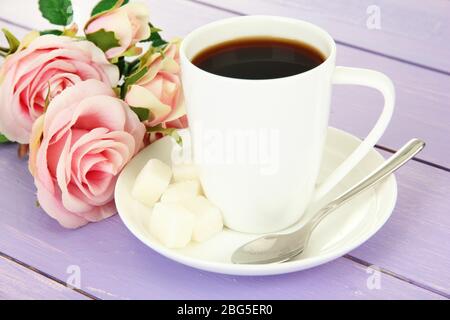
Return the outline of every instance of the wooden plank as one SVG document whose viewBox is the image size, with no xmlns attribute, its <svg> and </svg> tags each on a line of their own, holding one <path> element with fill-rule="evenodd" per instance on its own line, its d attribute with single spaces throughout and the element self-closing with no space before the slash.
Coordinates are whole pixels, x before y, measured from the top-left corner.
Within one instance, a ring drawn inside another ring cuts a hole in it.
<svg viewBox="0 0 450 320">
<path fill-rule="evenodd" d="M 73 290 L 58 283 L 5 258 L 0 256 L 0 300 L 34 300 L 38 299 L 53 300 L 85 300 L 87 297 Z"/>
<path fill-rule="evenodd" d="M 413 137 L 421 138 L 427 142 L 427 148 L 420 154 L 419 158 L 445 167 L 450 169 L 450 150 L 448 142 L 450 135 L 450 77 L 374 55 L 361 52 L 348 47 L 338 46 L 338 65 L 367 68 L 376 70 L 386 73 L 393 81 L 396 88 L 396 104 L 394 114 L 390 124 L 379 143 L 379 145 L 396 150 Z M 371 89 L 361 87 L 341 86 L 335 86 L 332 100 L 331 125 L 348 131 L 360 137 L 365 137 L 379 115 L 383 101 L 379 93 Z"/>
<path fill-rule="evenodd" d="M 450 297 L 450 248 L 449 244 L 450 238 L 450 203 L 449 199 L 450 183 L 450 173 L 413 161 L 400 170 L 398 174 L 398 199 L 395 211 L 389 222 L 371 239 L 349 254 L 372 264 L 377 265 L 404 276 L 418 283 L 424 283 L 439 291 L 444 292 Z"/>
<path fill-rule="evenodd" d="M 450 2 L 445 0 L 436 0 L 424 2 L 420 0 L 402 0 L 398 1 L 382 0 L 336 0 L 332 1 L 324 0 L 309 1 L 305 0 L 226 0 L 192 0 L 196 2 L 204 3 L 244 14 L 263 14 L 285 16 L 306 20 L 316 24 L 329 31 L 334 38 L 340 42 L 393 57 L 400 60 L 450 73 L 450 61 L 448 57 L 450 50 Z M 372 22 L 379 12 L 379 27 Z"/>
<path fill-rule="evenodd" d="M 67 266 L 74 264 L 83 266 L 82 270 L 87 270 L 87 291 L 104 297 L 151 296 L 179 296 L 188 293 L 193 279 L 200 281 L 199 293 L 190 293 L 196 297 L 208 294 L 218 296 L 227 283 L 238 282 L 236 289 L 228 289 L 225 294 L 244 297 L 247 286 L 260 289 L 248 292 L 248 297 L 260 298 L 269 293 L 261 288 L 267 280 L 215 276 L 176 265 L 150 251 L 130 236 L 117 217 L 73 232 L 62 230 L 39 210 L 33 207 L 34 202 L 31 196 L 34 192 L 31 179 L 26 172 L 26 164 L 16 161 L 13 146 L 1 148 L 0 155 L 2 179 L 0 186 L 3 199 L 17 199 L 12 203 L 3 200 L 4 206 L 0 210 L 2 218 L 0 225 L 0 249 L 21 257 L 28 263 L 49 269 L 50 274 L 64 278 Z M 436 91 L 435 75 L 423 78 L 422 70 L 401 64 L 404 68 L 397 76 L 405 81 L 405 89 L 398 94 L 406 95 L 419 89 L 429 93 L 432 99 L 436 99 L 426 114 L 419 108 L 424 101 L 413 102 L 401 111 L 416 113 L 411 124 L 402 126 L 401 137 L 397 141 L 398 145 L 411 136 L 412 129 L 420 119 L 425 125 L 413 129 L 416 133 L 425 128 L 429 131 L 436 125 L 428 145 L 435 150 L 426 156 L 449 159 L 444 138 L 449 129 L 444 126 L 446 114 L 437 112 L 431 119 L 428 113 L 435 113 L 436 102 L 440 111 L 445 110 L 445 95 L 439 86 Z M 319 288 L 337 297 L 355 297 L 355 292 L 341 289 L 352 286 L 361 292 L 361 284 L 357 285 L 348 274 L 353 274 L 352 268 L 342 268 L 337 280 L 332 271 L 337 263 L 347 263 L 338 260 L 323 267 L 294 275 L 273 278 L 272 284 L 284 297 L 301 295 L 297 291 L 311 291 L 309 297 L 320 294 L 310 287 L 299 287 L 298 283 L 308 282 L 309 277 L 322 278 L 334 284 L 322 284 Z M 181 1 L 162 2 L 152 1 L 153 12 L 157 13 L 156 23 L 168 27 L 169 34 L 184 34 L 198 25 L 227 16 L 228 14 Z M 449 255 L 442 246 L 434 246 L 432 250 L 426 251 L 426 259 L 412 255 L 412 259 L 422 259 L 412 262 L 398 250 L 398 257 L 390 267 L 402 271 L 401 275 L 437 290 L 448 292 L 448 278 L 430 271 L 439 268 L 434 263 L 440 263 L 444 271 L 449 269 L 448 260 L 441 258 Z M 416 211 L 416 219 L 406 221 L 402 228 L 420 228 L 411 236 L 419 238 L 432 233 L 438 243 L 444 243 L 448 234 L 439 226 L 450 226 L 444 215 L 448 212 L 448 197 L 438 192 L 428 206 Z M 408 178 L 400 172 L 399 179 L 414 179 L 407 184 L 416 188 L 403 190 L 405 199 L 428 199 L 433 192 L 424 192 L 420 178 L 426 177 L 429 184 L 440 191 L 449 189 L 448 180 L 438 178 L 449 174 L 420 164 L 422 172 L 418 179 L 416 174 Z M 353 126 L 364 122 L 364 115 L 368 109 L 360 110 L 355 106 L 355 113 L 340 121 L 349 121 Z M 350 61 L 362 56 L 366 62 L 377 57 L 349 48 L 346 58 Z M 375 63 L 390 67 L 394 73 L 400 64 L 378 56 L 381 62 Z M 411 213 L 407 202 L 401 206 L 399 201 L 394 218 L 402 211 L 404 217 Z M 367 99 L 367 104 L 375 106 L 377 97 L 368 94 L 362 97 Z M 390 247 L 384 243 L 378 255 L 389 254 Z M 172 277 L 178 286 L 164 287 Z M 420 222 L 423 215 L 429 218 L 425 228 Z M 185 15 L 189 12 L 189 19 L 180 19 L 178 15 L 181 11 Z M 365 297 L 375 297 L 376 293 L 363 291 Z M 375 263 L 383 268 L 391 260 Z M 343 101 L 336 98 L 335 103 L 344 107 Z M 398 230 L 394 228 L 391 235 L 394 240 Z M 296 284 L 295 289 L 287 285 L 288 281 Z M 210 286 L 214 290 L 211 294 L 206 288 Z M 437 146 L 444 150 L 439 155 Z M 367 256 L 367 261 L 372 262 L 372 256 Z M 425 85 L 416 83 L 425 80 Z M 158 291 L 149 293 L 150 288 Z M 412 75 L 415 80 L 408 80 Z M 282 285 L 276 286 L 279 280 Z M 94 271 L 102 270 L 102 274 Z"/>
<path fill-rule="evenodd" d="M 419 0 L 402 0 L 398 1 L 380 0 L 337 0 L 333 1 L 321 0 L 312 1 L 302 0 L 226 0 L 187 0 L 194 2 L 228 10 L 235 13 L 244 14 L 265 14 L 291 17 L 306 20 L 316 24 L 329 31 L 337 41 L 353 46 L 392 57 L 399 60 L 450 73 L 450 63 L 448 56 L 450 45 L 447 41 L 450 37 L 450 3 L 445 0 L 435 0 L 425 3 Z M 37 27 L 50 27 L 37 13 L 37 1 L 17 0 L 12 7 L 7 1 L 3 1 L 0 13 L 4 18 L 9 18 L 14 21 L 26 15 L 27 19 L 19 19 L 21 24 Z M 90 2 L 79 0 L 73 0 L 76 17 L 76 22 L 85 21 L 92 6 Z M 154 8 L 158 7 L 154 0 L 146 0 Z M 152 10 L 153 17 L 160 15 L 158 11 Z M 379 12 L 379 19 L 372 20 L 374 16 L 378 17 Z M 30 24 L 38 20 L 39 24 Z M 380 22 L 374 26 L 375 20 Z"/>
<path fill-rule="evenodd" d="M 423 139 L 429 144 L 420 157 L 425 160 L 445 167 L 450 168 L 450 148 L 448 148 L 448 138 L 450 134 L 450 77 L 442 74 L 419 68 L 377 55 L 338 44 L 338 64 L 350 66 L 370 68 L 384 72 L 392 78 L 396 86 L 397 92 L 397 101 L 396 110 L 390 126 L 379 144 L 391 149 L 397 149 L 412 137 L 418 137 Z M 382 99 L 378 93 L 371 89 L 346 86 L 336 86 L 333 97 L 331 124 L 336 127 L 346 130 L 363 138 L 373 124 L 381 109 Z M 167 37 L 178 36 L 183 36 L 195 28 L 208 22 L 232 16 L 233 14 L 202 6 L 195 3 L 178 0 L 167 1 L 157 0 L 148 1 L 151 10 L 153 23 L 165 29 Z M 49 27 L 43 19 L 39 19 L 32 6 L 26 10 L 17 10 L 16 16 L 18 21 L 23 21 L 41 28 Z M 88 15 L 90 5 L 79 0 L 75 0 L 74 4 L 78 10 L 78 17 Z M 0 17 L 7 14 L 10 6 L 6 6 L 0 1 Z M 189 14 L 189 18 L 179 19 L 180 12 L 184 15 Z M 24 0 L 16 0 L 20 9 Z M 15 15 L 11 11 L 10 16 Z"/>
<path fill-rule="evenodd" d="M 0 250 L 59 279 L 66 280 L 68 266 L 79 266 L 81 290 L 104 299 L 127 298 L 152 299 L 300 299 L 435 299 L 443 296 L 384 274 L 381 277 L 381 290 L 372 290 L 366 285 L 370 275 L 364 266 L 344 258 L 339 259 L 326 265 L 303 272 L 273 277 L 234 277 L 202 272 L 173 262 L 161 256 L 138 241 L 126 228 L 117 216 L 97 224 L 92 224 L 75 231 L 63 229 L 36 206 L 32 179 L 27 171 L 26 162 L 17 160 L 15 145 L 0 147 L 0 197 L 2 205 L 0 209 Z M 442 215 L 445 205 L 445 199 L 434 199 L 436 208 L 428 214 L 430 227 L 422 229 L 424 224 L 416 224 L 415 220 L 404 220 L 409 227 L 418 227 L 417 234 L 408 235 L 411 242 L 420 243 L 418 239 L 428 236 L 422 232 L 433 233 L 433 238 L 444 244 L 446 234 L 440 226 L 448 220 Z M 413 256 L 420 260 L 420 266 L 426 270 L 449 270 L 448 260 L 441 258 L 447 253 L 444 246 L 436 246 L 423 257 Z M 430 282 L 425 285 L 448 288 L 447 275 L 432 275 L 427 273 Z M 417 262 L 409 260 L 402 268 L 404 277 L 415 276 Z M 408 215 L 409 208 L 403 209 L 400 202 L 395 216 Z M 410 258 L 403 256 L 401 250 L 395 262 L 399 263 Z M 423 198 L 423 194 L 404 194 L 406 198 Z M 391 256 L 390 248 L 386 247 L 379 255 Z M 420 284 L 423 279 L 414 279 Z M 400 175 L 398 180 L 402 181 L 404 177 Z M 388 236 L 395 239 L 395 234 Z"/>
</svg>

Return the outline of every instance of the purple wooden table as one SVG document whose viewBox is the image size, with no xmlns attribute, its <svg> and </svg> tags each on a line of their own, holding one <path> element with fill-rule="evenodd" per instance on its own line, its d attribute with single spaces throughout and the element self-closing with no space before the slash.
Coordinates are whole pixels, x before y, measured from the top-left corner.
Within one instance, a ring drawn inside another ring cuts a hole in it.
<svg viewBox="0 0 450 320">
<path fill-rule="evenodd" d="M 241 299 L 450 299 L 450 32 L 450 2 L 445 0 L 403 0 L 313 1 L 299 0 L 148 0 L 153 23 L 164 28 L 167 36 L 182 36 L 202 24 L 222 18 L 246 14 L 275 14 L 308 20 L 329 30 L 338 42 L 338 62 L 343 65 L 372 68 L 387 73 L 396 83 L 398 101 L 392 123 L 378 147 L 387 156 L 412 137 L 420 137 L 428 143 L 426 151 L 398 172 L 399 198 L 393 216 L 380 232 L 360 247 L 344 257 L 314 269 L 287 275 L 267 277 L 235 277 L 202 272 L 175 263 L 150 250 L 131 235 L 117 216 L 75 231 L 65 230 L 35 206 L 35 190 L 25 161 L 16 160 L 16 146 L 0 146 L 0 299 L 22 298 L 73 299 Z M 381 96 L 368 89 L 336 87 L 333 101 L 332 125 L 361 137 L 365 136 L 381 106 Z M 5 0 L 0 2 L 0 24 L 21 36 L 33 28 L 48 28 L 46 22 L 37 16 L 37 0 Z M 88 1 L 73 0 L 79 21 L 89 13 Z M 375 277 L 380 285 L 373 285 Z"/>
</svg>

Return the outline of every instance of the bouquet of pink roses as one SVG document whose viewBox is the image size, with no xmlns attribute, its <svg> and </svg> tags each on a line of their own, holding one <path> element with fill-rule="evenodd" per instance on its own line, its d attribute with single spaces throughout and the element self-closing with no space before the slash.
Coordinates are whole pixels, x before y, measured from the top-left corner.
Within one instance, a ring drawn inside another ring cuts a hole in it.
<svg viewBox="0 0 450 320">
<path fill-rule="evenodd" d="M 178 54 L 179 41 L 166 41 L 161 38 L 159 29 L 149 23 L 148 10 L 142 3 L 131 3 L 127 0 L 102 0 L 93 8 L 91 17 L 80 33 L 74 21 L 71 0 L 39 0 L 39 7 L 43 16 L 53 24 L 60 27 L 53 30 L 32 31 L 21 42 L 7 30 L 3 30 L 10 48 L 0 48 L 0 55 L 4 57 L 0 72 L 0 142 L 19 142 L 19 154 L 23 156 L 29 150 L 29 168 L 34 178 L 39 206 L 66 228 L 75 228 L 107 218 L 116 213 L 113 196 L 116 180 L 122 169 L 142 147 L 163 135 L 170 134 L 176 136 L 175 129 L 188 126 L 184 110 Z"/>
</svg>

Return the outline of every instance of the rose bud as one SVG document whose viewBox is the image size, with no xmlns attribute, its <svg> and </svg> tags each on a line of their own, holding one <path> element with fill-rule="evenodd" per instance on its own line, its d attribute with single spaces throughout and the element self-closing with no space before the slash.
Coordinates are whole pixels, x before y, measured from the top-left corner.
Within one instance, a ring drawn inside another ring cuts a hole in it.
<svg viewBox="0 0 450 320">
<path fill-rule="evenodd" d="M 141 3 L 130 3 L 99 14 L 93 17 L 88 23 L 85 28 L 85 33 L 89 39 L 91 35 L 100 32 L 113 32 L 114 36 L 118 43 L 119 44 L 106 50 L 106 54 L 109 59 L 111 59 L 122 56 L 127 51 L 135 46 L 140 41 L 149 38 L 151 34 L 151 30 L 149 24 L 149 15 L 147 7 Z"/>
<path fill-rule="evenodd" d="M 125 99 L 128 104 L 133 107 L 144 108 L 149 110 L 149 118 L 145 123 L 147 126 L 152 127 L 161 124 L 168 124 L 168 127 L 174 127 L 178 128 L 187 126 L 187 120 L 185 117 L 185 112 L 181 81 L 180 77 L 179 54 L 179 42 L 170 42 L 162 53 L 157 51 L 146 61 L 147 73 L 134 84 L 130 86 L 126 95 Z"/>
</svg>

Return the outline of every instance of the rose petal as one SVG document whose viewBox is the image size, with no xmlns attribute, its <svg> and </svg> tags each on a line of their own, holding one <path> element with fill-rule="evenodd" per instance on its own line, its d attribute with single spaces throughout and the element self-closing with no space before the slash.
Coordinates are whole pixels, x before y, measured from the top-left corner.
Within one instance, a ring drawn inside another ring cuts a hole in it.
<svg viewBox="0 0 450 320">
<path fill-rule="evenodd" d="M 46 35 L 38 37 L 33 37 L 33 41 L 25 48 L 8 57 L 3 64 L 0 71 L 1 84 L 0 89 L 0 130 L 11 140 L 26 144 L 29 139 L 33 121 L 40 116 L 45 106 L 46 90 L 50 86 L 54 91 L 51 96 L 52 98 L 68 86 L 79 80 L 95 79 L 100 80 L 112 87 L 118 83 L 120 75 L 118 68 L 109 62 L 103 52 L 91 42 L 62 36 Z M 67 81 L 63 79 L 63 74 Z"/>
<path fill-rule="evenodd" d="M 112 58 L 118 56 L 126 51 L 132 44 L 133 35 L 132 32 L 132 26 L 129 20 L 127 13 L 125 11 L 117 10 L 113 10 L 115 11 L 103 15 L 97 18 L 90 22 L 85 31 L 86 34 L 91 34 L 103 29 L 107 31 L 114 32 L 115 36 L 119 40 L 120 46 L 110 49 L 106 52 L 107 58 Z"/>
<path fill-rule="evenodd" d="M 136 107 L 146 108 L 150 110 L 153 116 L 153 118 L 149 123 L 150 126 L 157 124 L 164 120 L 171 112 L 171 107 L 168 105 L 162 103 L 151 91 L 147 89 L 137 85 L 132 85 L 125 99 L 127 103 L 131 106 Z"/>
<path fill-rule="evenodd" d="M 37 197 L 40 205 L 43 210 L 50 216 L 58 221 L 63 227 L 68 228 L 75 229 L 87 224 L 89 221 L 82 217 L 75 215 L 71 212 L 65 209 L 60 200 L 61 194 L 60 196 L 59 190 L 55 190 L 55 192 L 50 191 L 44 186 L 43 186 L 39 180 L 35 180 L 35 184 L 37 188 Z"/>
<path fill-rule="evenodd" d="M 44 204 L 43 208 L 63 225 L 72 228 L 103 219 L 115 214 L 114 197 L 114 189 L 118 175 L 122 169 L 142 145 L 145 132 L 145 127 L 127 105 L 115 96 L 109 86 L 98 80 L 90 80 L 77 83 L 66 89 L 51 101 L 44 116 L 33 129 L 32 166 L 39 195 Z M 65 86 L 61 78 L 53 83 L 56 89 Z"/>
<path fill-rule="evenodd" d="M 133 37 L 135 42 L 149 38 L 151 33 L 150 28 L 148 24 L 149 16 L 148 8 L 145 4 L 141 3 L 129 3 L 118 10 L 124 10 L 127 14 L 130 21 L 136 25 L 133 29 L 134 30 Z"/>
<path fill-rule="evenodd" d="M 123 130 L 126 120 L 125 110 L 124 109 L 121 102 L 116 98 L 104 95 L 98 95 L 93 97 L 89 97 L 80 102 L 75 109 L 73 115 L 71 124 L 73 128 L 82 129 L 96 128 L 99 127 L 106 128 L 110 131 Z"/>
</svg>

